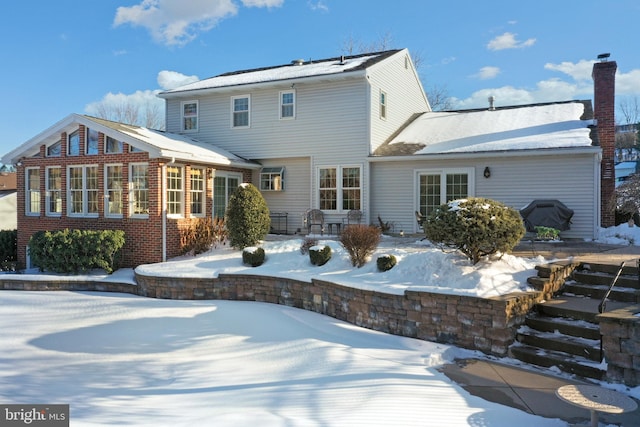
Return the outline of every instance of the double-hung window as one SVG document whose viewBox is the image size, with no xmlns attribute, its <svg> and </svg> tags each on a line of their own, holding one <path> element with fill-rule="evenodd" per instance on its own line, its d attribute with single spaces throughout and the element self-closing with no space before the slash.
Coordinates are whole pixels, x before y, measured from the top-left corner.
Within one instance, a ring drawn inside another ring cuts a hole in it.
<svg viewBox="0 0 640 427">
<path fill-rule="evenodd" d="M 474 172 L 472 168 L 463 168 L 459 169 L 429 170 L 417 171 L 418 199 L 418 211 L 425 216 L 429 214 L 437 207 L 445 203 L 455 200 L 473 196 L 473 182 Z"/>
<path fill-rule="evenodd" d="M 60 216 L 62 213 L 62 186 L 61 167 L 57 166 L 47 167 L 46 171 L 46 216 Z"/>
<path fill-rule="evenodd" d="M 250 127 L 250 98 L 247 94 L 243 96 L 236 96 L 231 98 L 232 116 L 232 128 L 246 127 Z"/>
<path fill-rule="evenodd" d="M 98 181 L 98 166 L 91 165 L 89 166 L 70 166 L 68 169 L 68 193 L 67 197 L 68 203 L 68 212 L 69 216 L 87 216 L 94 217 L 98 215 L 98 196 L 99 192 Z"/>
<path fill-rule="evenodd" d="M 295 91 L 281 91 L 280 94 L 280 119 L 291 119 L 295 118 Z"/>
<path fill-rule="evenodd" d="M 129 211 L 129 215 L 133 217 L 145 218 L 148 217 L 149 211 L 149 167 L 147 163 L 135 163 L 130 164 L 129 183 L 130 188 L 129 201 L 130 206 Z"/>
<path fill-rule="evenodd" d="M 41 198 L 40 189 L 40 172 L 39 168 L 26 168 L 26 178 L 25 211 L 26 215 L 33 216 L 38 216 L 40 213 L 40 202 Z"/>
<path fill-rule="evenodd" d="M 318 184 L 319 188 L 319 206 L 321 210 L 346 211 L 354 209 L 361 209 L 361 166 L 337 166 L 335 167 L 323 167 L 319 168 Z"/>
<path fill-rule="evenodd" d="M 122 165 L 117 164 L 115 165 L 105 165 L 105 216 L 116 217 L 121 217 L 123 214 L 123 176 Z"/>
<path fill-rule="evenodd" d="M 205 215 L 205 171 L 201 168 L 190 168 L 190 215 L 199 217 Z"/>
<path fill-rule="evenodd" d="M 80 155 L 80 135 L 78 130 L 68 135 L 67 148 L 67 156 L 76 156 Z"/>
<path fill-rule="evenodd" d="M 186 101 L 181 103 L 182 127 L 182 131 L 188 132 L 191 131 L 198 131 L 198 101 Z"/>
<path fill-rule="evenodd" d="M 183 216 L 183 195 L 184 191 L 183 174 L 183 168 L 178 166 L 167 166 L 166 170 L 167 190 L 167 214 L 171 216 Z"/>
<path fill-rule="evenodd" d="M 387 115 L 387 96 L 386 92 L 380 90 L 379 107 L 380 119 L 386 119 Z"/>
<path fill-rule="evenodd" d="M 99 132 L 96 130 L 90 128 L 86 128 L 85 151 L 86 155 L 95 155 L 99 154 L 98 141 L 99 143 Z"/>
</svg>

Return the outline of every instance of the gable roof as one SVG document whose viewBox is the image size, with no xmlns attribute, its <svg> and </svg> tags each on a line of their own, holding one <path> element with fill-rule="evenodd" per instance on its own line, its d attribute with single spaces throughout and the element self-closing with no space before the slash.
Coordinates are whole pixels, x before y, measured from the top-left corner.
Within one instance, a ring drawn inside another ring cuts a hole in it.
<svg viewBox="0 0 640 427">
<path fill-rule="evenodd" d="M 475 154 L 485 152 L 508 152 L 524 150 L 540 150 L 566 148 L 590 147 L 594 145 L 591 135 L 593 118 L 590 101 L 570 101 L 562 102 L 497 108 L 493 110 L 483 109 L 442 112 L 426 112 L 416 117 L 388 141 L 376 150 L 373 156 L 396 156 L 442 154 Z"/>
<path fill-rule="evenodd" d="M 37 155 L 42 144 L 49 144 L 57 142 L 60 138 L 60 133 L 65 132 L 69 133 L 75 130 L 79 124 L 83 125 L 149 153 L 149 158 L 163 158 L 217 165 L 257 169 L 261 165 L 235 155 L 211 144 L 204 143 L 184 135 L 170 133 L 133 125 L 129 125 L 84 115 L 71 114 L 4 156 L 1 163 L 14 164 L 18 162 L 20 158 Z"/>
<path fill-rule="evenodd" d="M 365 70 L 375 64 L 401 51 L 402 50 L 389 50 L 381 52 L 363 54 L 308 61 L 300 60 L 293 61 L 289 64 L 224 73 L 219 75 L 182 86 L 177 88 L 162 92 L 158 96 L 162 98 L 168 98 L 185 92 L 202 91 L 256 84 L 260 84 L 307 78 L 337 78 L 360 71 Z"/>
</svg>

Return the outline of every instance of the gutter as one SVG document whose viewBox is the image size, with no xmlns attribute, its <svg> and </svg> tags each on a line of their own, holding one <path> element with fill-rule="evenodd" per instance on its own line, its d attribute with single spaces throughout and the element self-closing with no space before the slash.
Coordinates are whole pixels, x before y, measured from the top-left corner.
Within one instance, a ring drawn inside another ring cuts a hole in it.
<svg viewBox="0 0 640 427">
<path fill-rule="evenodd" d="M 442 160 L 459 159 L 471 159 L 501 157 L 520 157 L 524 155 L 531 156 L 555 156 L 559 154 L 596 154 L 601 155 L 602 151 L 601 147 L 597 146 L 586 146 L 588 147 L 566 148 L 559 148 L 524 150 L 487 151 L 481 152 L 440 153 L 426 154 L 418 154 L 398 156 L 370 156 L 365 159 L 371 163 L 395 162 L 418 161 Z"/>
</svg>

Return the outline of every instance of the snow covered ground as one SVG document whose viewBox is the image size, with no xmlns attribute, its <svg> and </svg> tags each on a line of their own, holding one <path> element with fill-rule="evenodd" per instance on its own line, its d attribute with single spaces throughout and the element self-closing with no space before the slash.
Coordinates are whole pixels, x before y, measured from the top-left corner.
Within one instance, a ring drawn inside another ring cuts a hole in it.
<svg viewBox="0 0 640 427">
<path fill-rule="evenodd" d="M 561 420 L 538 417 L 475 397 L 440 373 L 436 368 L 459 357 L 484 357 L 478 353 L 449 346 L 370 331 L 318 314 L 288 307 L 251 302 L 157 300 L 122 294 L 64 292 L 34 292 L 2 291 L 0 301 L 0 403 L 67 403 L 71 405 L 71 426 L 137 425 L 170 426 L 214 425 L 219 426 L 511 426 L 515 425 L 566 426 Z M 474 267 L 458 254 L 445 254 L 422 242 L 399 245 L 395 239 L 383 241 L 372 262 L 359 269 L 352 267 L 346 254 L 335 241 L 326 241 L 335 253 L 327 265 L 315 268 L 299 250 L 300 240 L 266 241 L 267 263 L 254 269 L 242 265 L 240 253 L 223 247 L 197 257 L 186 257 L 166 263 L 138 267 L 143 274 L 195 276 L 239 272 L 300 278 L 319 277 L 339 283 L 397 293 L 408 289 L 485 296 L 527 289 L 524 280 L 540 260 L 506 256 L 494 263 L 482 262 Z M 376 272 L 375 257 L 386 252 L 398 256 L 398 265 L 387 273 Z M 602 236 L 602 242 L 640 242 L 638 236 L 623 236 L 629 226 Z M 123 270 L 108 278 L 112 280 L 131 280 L 131 270 Z M 640 397 L 640 387 L 630 391 L 634 397 Z M 32 274 L 44 281 L 52 276 Z"/>
</svg>

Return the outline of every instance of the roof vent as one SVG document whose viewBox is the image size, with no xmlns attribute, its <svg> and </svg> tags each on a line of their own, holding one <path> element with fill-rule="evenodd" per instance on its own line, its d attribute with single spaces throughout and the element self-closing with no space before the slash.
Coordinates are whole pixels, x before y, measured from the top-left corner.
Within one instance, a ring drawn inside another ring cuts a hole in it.
<svg viewBox="0 0 640 427">
<path fill-rule="evenodd" d="M 495 97 L 493 96 L 489 96 L 488 99 L 489 105 L 489 109 L 490 111 L 494 111 L 495 109 L 494 102 L 495 104 Z"/>
<path fill-rule="evenodd" d="M 343 54 L 340 58 L 339 66 L 340 65 L 345 65 L 345 57 Z"/>
<path fill-rule="evenodd" d="M 297 60 L 293 60 L 292 63 L 293 65 L 300 66 L 304 64 L 304 60 L 302 59 L 295 59 Z"/>
</svg>

